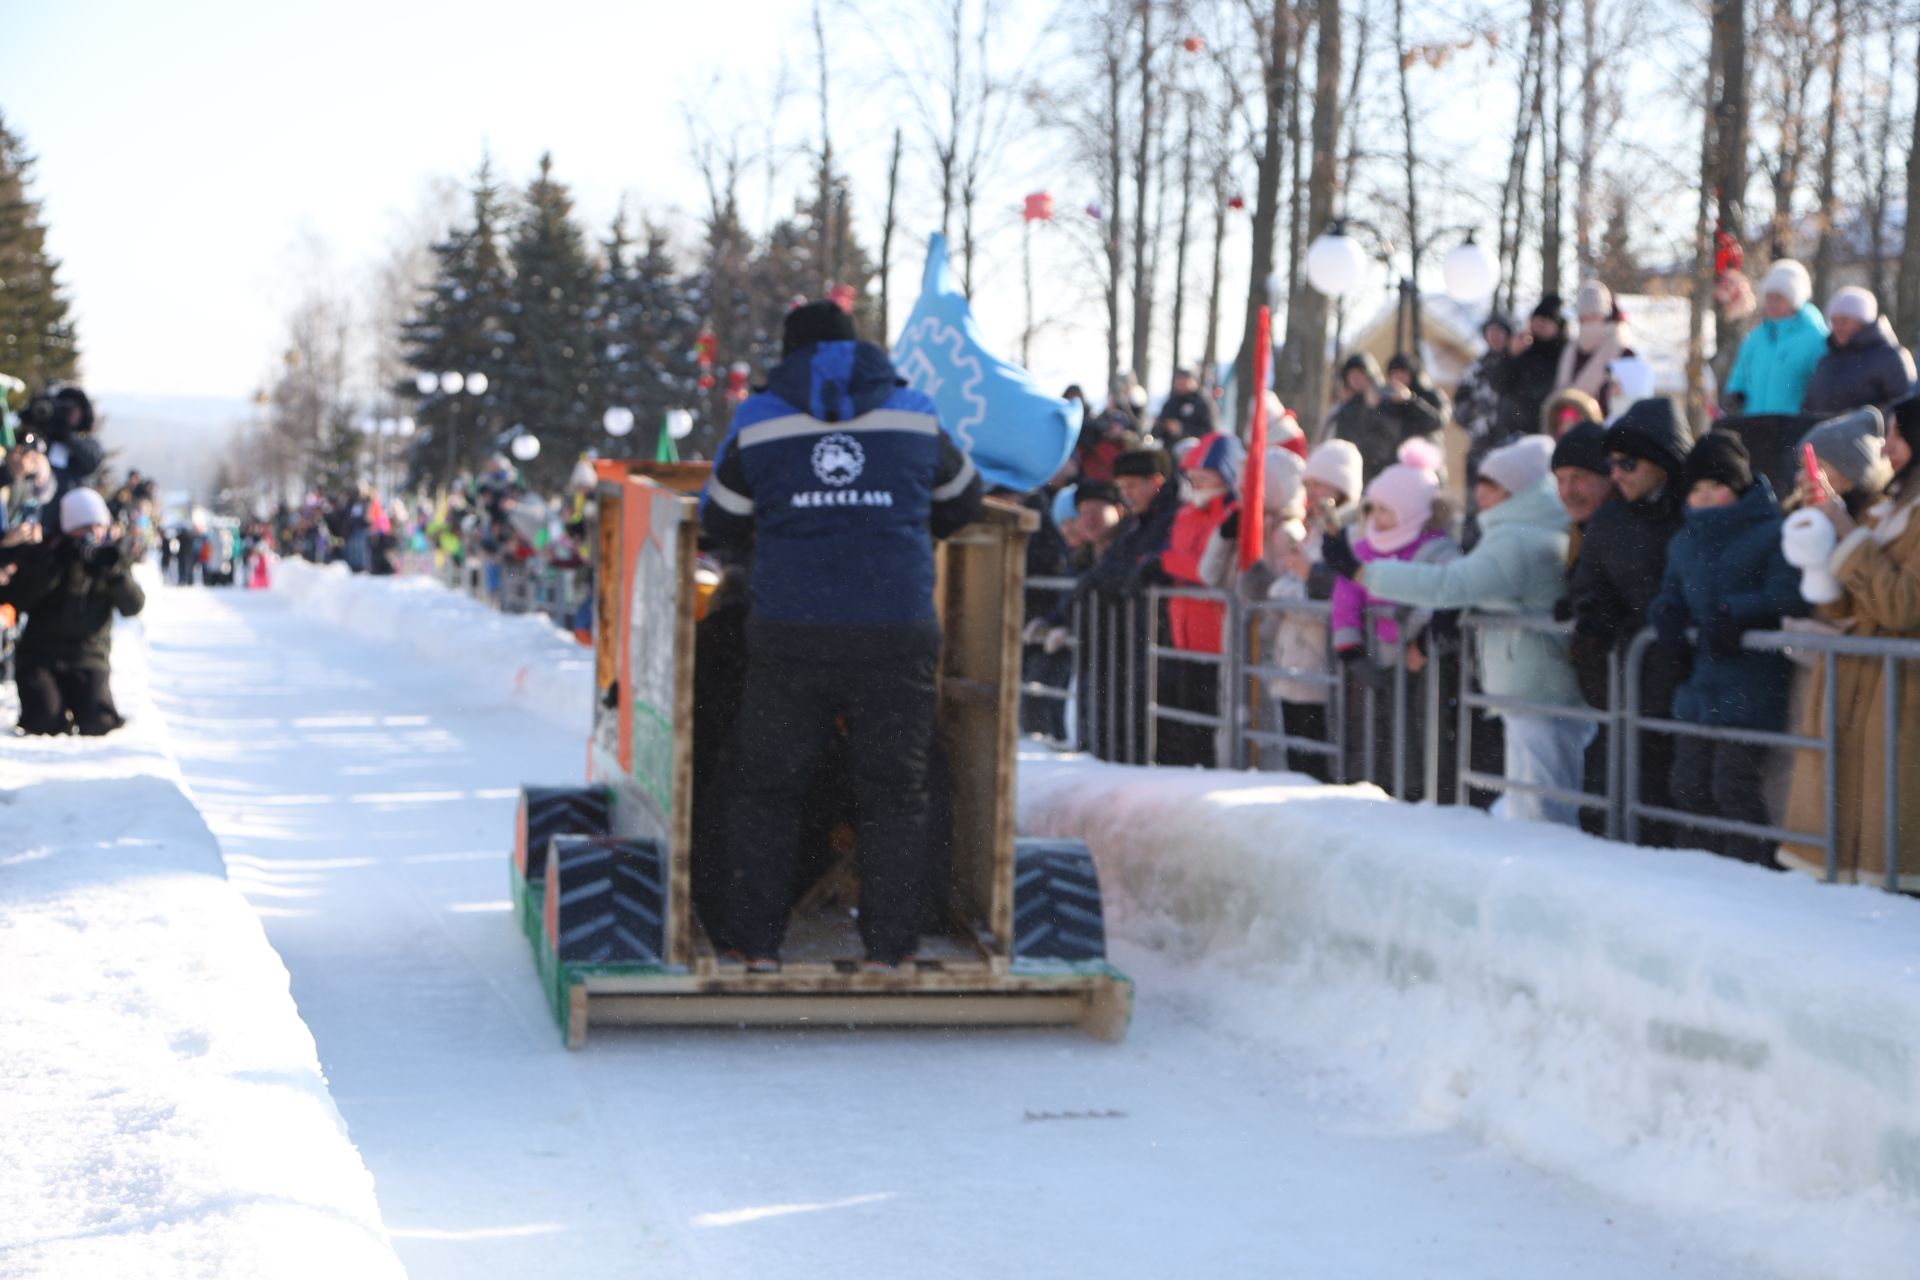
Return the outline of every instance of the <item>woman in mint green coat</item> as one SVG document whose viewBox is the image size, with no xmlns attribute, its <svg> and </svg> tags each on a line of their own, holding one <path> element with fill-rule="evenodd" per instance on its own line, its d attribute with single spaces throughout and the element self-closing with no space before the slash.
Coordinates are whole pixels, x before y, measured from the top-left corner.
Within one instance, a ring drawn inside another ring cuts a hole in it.
<svg viewBox="0 0 1920 1280">
<path fill-rule="evenodd" d="M 1822 313 L 1811 303 L 1811 281 L 1803 265 L 1788 259 L 1776 262 L 1762 280 L 1760 301 L 1763 319 L 1743 340 L 1725 388 L 1724 405 L 1729 414 L 1748 416 L 1799 414 L 1812 369 L 1827 352 L 1828 326 Z"/>
<path fill-rule="evenodd" d="M 1335 572 L 1356 579 L 1369 593 L 1383 600 L 1438 610 L 1469 609 L 1488 614 L 1548 614 L 1565 590 L 1565 567 L 1570 523 L 1549 471 L 1553 441 L 1533 434 L 1487 455 L 1481 465 L 1474 497 L 1480 509 L 1481 539 L 1467 555 L 1442 565 L 1378 560 L 1363 564 L 1342 546 L 1323 549 L 1324 562 Z M 1574 803 L 1542 795 L 1541 789 L 1572 793 L 1581 790 L 1585 751 L 1595 732 L 1592 722 L 1505 710 L 1505 777 L 1521 789 L 1510 790 L 1495 809 L 1496 815 L 1575 824 L 1579 813 Z M 1564 635 L 1487 626 L 1478 635 L 1481 684 L 1489 695 L 1555 706 L 1583 706 Z"/>
</svg>

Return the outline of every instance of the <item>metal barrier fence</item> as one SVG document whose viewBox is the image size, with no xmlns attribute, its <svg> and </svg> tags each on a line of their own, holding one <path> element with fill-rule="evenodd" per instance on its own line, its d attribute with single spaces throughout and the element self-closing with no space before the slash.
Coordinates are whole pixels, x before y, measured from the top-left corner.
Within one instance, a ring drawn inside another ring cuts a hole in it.
<svg viewBox="0 0 1920 1280">
<path fill-rule="evenodd" d="M 1819 656 L 1823 714 L 1819 734 L 1750 730 L 1682 722 L 1644 711 L 1642 667 L 1656 636 L 1645 630 L 1609 661 L 1607 708 L 1489 694 L 1480 687 L 1481 652 L 1487 636 L 1505 631 L 1568 636 L 1572 628 L 1545 615 L 1462 613 L 1455 679 L 1443 681 L 1445 651 L 1429 652 L 1417 697 L 1422 716 L 1417 733 L 1409 720 L 1416 698 L 1400 646 L 1380 647 L 1375 622 L 1391 617 L 1405 635 L 1414 615 L 1403 609 L 1374 611 L 1366 626 L 1367 650 L 1383 678 L 1360 682 L 1340 668 L 1328 633 L 1325 664 L 1315 671 L 1281 664 L 1262 651 L 1254 624 L 1269 614 L 1331 630 L 1331 606 L 1317 601 L 1244 600 L 1215 589 L 1159 587 L 1114 601 L 1069 578 L 1033 578 L 1029 590 L 1068 605 L 1048 611 L 1069 631 L 1070 670 L 1062 685 L 1027 679 L 1024 694 L 1065 708 L 1058 743 L 1119 763 L 1160 763 L 1168 725 L 1212 732 L 1211 763 L 1220 768 L 1272 767 L 1266 751 L 1323 757 L 1333 782 L 1372 779 L 1396 797 L 1409 797 L 1415 742 L 1421 751 L 1420 795 L 1440 797 L 1444 747 L 1457 753 L 1451 776 L 1454 803 L 1465 803 L 1472 791 L 1532 796 L 1595 814 L 1607 837 L 1637 841 L 1648 823 L 1820 849 L 1828 881 L 1839 878 L 1839 669 L 1842 659 L 1881 664 L 1883 733 L 1877 766 L 1882 770 L 1883 808 L 1878 817 L 1885 855 L 1884 888 L 1899 888 L 1899 693 L 1903 663 L 1920 673 L 1920 639 L 1851 637 L 1812 632 L 1747 633 L 1742 642 L 1747 651 Z M 1655 805 L 1641 792 L 1643 737 L 1650 733 L 1820 754 L 1823 775 L 1824 829 L 1813 833 Z M 1527 782 L 1474 766 L 1477 713 L 1590 724 L 1604 737 L 1602 790 L 1596 792 Z M 1180 599 L 1218 606 L 1228 642 L 1215 654 L 1176 647 L 1165 632 L 1163 605 Z M 1275 679 L 1325 691 L 1325 737 L 1289 732 L 1268 689 Z M 1444 699 L 1454 696 L 1453 741 L 1445 743 Z M 1194 672 L 1213 673 L 1214 689 L 1193 678 Z"/>
</svg>

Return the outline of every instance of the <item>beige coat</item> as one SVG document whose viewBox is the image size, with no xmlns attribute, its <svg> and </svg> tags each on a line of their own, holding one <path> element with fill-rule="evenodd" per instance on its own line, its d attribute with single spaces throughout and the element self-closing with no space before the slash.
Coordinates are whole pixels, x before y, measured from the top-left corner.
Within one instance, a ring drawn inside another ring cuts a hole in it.
<svg viewBox="0 0 1920 1280">
<path fill-rule="evenodd" d="M 1840 882 L 1884 883 L 1884 667 L 1880 659 L 1841 658 L 1837 673 L 1837 869 Z M 1840 602 L 1821 611 L 1854 636 L 1920 636 L 1920 493 L 1869 516 L 1871 527 L 1848 538 L 1835 550 L 1834 568 L 1847 594 Z M 1896 748 L 1899 888 L 1920 892 L 1920 674 L 1920 660 L 1897 663 L 1898 711 Z M 1786 826 L 1795 831 L 1824 831 L 1824 763 L 1819 752 L 1801 751 L 1795 757 Z M 1823 733 L 1825 673 L 1817 664 L 1810 680 L 1799 733 L 1817 737 Z M 1779 853 L 1786 866 L 1824 876 L 1824 855 L 1818 848 L 1785 843 Z"/>
</svg>

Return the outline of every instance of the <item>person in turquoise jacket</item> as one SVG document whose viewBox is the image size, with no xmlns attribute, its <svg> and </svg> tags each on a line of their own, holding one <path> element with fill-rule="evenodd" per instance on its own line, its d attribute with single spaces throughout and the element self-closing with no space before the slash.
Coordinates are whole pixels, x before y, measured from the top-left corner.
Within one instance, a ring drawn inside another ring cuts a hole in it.
<svg viewBox="0 0 1920 1280">
<path fill-rule="evenodd" d="M 1828 325 L 1820 310 L 1811 303 L 1811 280 L 1805 268 L 1793 260 L 1776 261 L 1761 282 L 1762 321 L 1743 340 L 1725 388 L 1724 406 L 1730 415 L 1798 415 L 1812 371 L 1827 351 Z"/>
<path fill-rule="evenodd" d="M 1473 495 L 1480 510 L 1481 539 L 1467 555 L 1442 564 L 1378 560 L 1363 564 L 1336 539 L 1323 546 L 1324 563 L 1383 600 L 1438 610 L 1470 609 L 1481 613 L 1545 615 L 1564 593 L 1570 521 L 1550 473 L 1553 441 L 1544 435 L 1530 435 L 1488 454 L 1481 464 Z M 1543 791 L 1574 792 L 1581 790 L 1585 749 L 1596 731 L 1589 721 L 1511 710 L 1500 712 L 1505 726 L 1505 776 L 1514 786 L 1494 809 L 1499 816 L 1576 823 L 1578 807 Z M 1564 635 L 1484 625 L 1477 633 L 1480 680 L 1488 695 L 1533 703 L 1572 707 L 1583 705 Z"/>
</svg>

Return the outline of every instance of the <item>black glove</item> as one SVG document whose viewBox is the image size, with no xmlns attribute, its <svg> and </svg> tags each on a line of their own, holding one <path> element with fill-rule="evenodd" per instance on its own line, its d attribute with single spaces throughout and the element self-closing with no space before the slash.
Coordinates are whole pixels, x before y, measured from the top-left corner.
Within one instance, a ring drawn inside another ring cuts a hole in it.
<svg viewBox="0 0 1920 1280">
<path fill-rule="evenodd" d="M 1365 687 L 1377 691 L 1384 691 L 1391 686 L 1391 673 L 1368 656 L 1365 649 L 1357 646 L 1339 651 L 1338 657 L 1356 682 Z"/>
<path fill-rule="evenodd" d="M 1734 619 L 1728 605 L 1721 603 L 1713 614 L 1702 623 L 1699 629 L 1699 640 L 1702 649 L 1717 656 L 1727 657 L 1742 652 L 1742 638 L 1750 627 Z"/>
<path fill-rule="evenodd" d="M 1228 542 L 1237 542 L 1239 536 L 1240 522 L 1240 508 L 1235 508 L 1221 525 L 1219 531 L 1222 538 Z"/>
<path fill-rule="evenodd" d="M 1679 655 L 1689 653 L 1691 646 L 1685 634 L 1689 616 L 1685 606 L 1675 601 L 1667 601 L 1655 607 L 1650 620 L 1656 632 L 1657 644 L 1670 654 Z"/>
<path fill-rule="evenodd" d="M 1572 621 L 1574 617 L 1574 606 L 1570 597 L 1561 597 L 1554 602 L 1552 613 L 1554 620 L 1562 623 Z"/>
<path fill-rule="evenodd" d="M 1321 562 L 1332 572 L 1340 577 L 1351 580 L 1357 577 L 1364 564 L 1352 549 L 1345 530 L 1329 534 L 1322 539 Z"/>
<path fill-rule="evenodd" d="M 1425 634 L 1427 651 L 1430 655 L 1440 652 L 1457 650 L 1460 641 L 1459 610 L 1439 610 L 1431 616 Z"/>
</svg>

